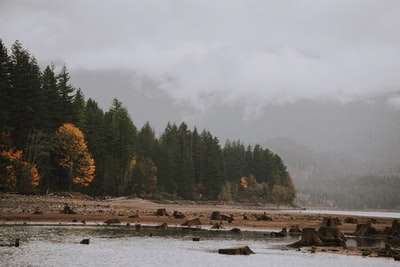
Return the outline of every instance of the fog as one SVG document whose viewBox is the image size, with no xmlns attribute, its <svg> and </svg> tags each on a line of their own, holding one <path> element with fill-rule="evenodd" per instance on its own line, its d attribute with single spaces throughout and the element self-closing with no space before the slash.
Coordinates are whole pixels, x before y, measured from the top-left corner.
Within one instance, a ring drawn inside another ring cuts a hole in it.
<svg viewBox="0 0 400 267">
<path fill-rule="evenodd" d="M 311 1 L 307 0 L 261 1 L 226 0 L 210 1 L 151 0 L 147 1 L 72 1 L 56 2 L 49 0 L 25 1 L 2 0 L 0 4 L 0 37 L 8 48 L 18 39 L 35 56 L 42 67 L 54 63 L 58 69 L 65 63 L 72 77 L 71 81 L 74 86 L 82 89 L 86 97 L 95 99 L 105 111 L 114 97 L 119 98 L 128 109 L 136 126 L 141 127 L 147 120 L 160 134 L 168 122 L 187 122 L 190 126 L 208 130 L 224 143 L 226 139 L 241 140 L 246 144 L 265 143 L 276 138 L 288 138 L 313 150 L 344 153 L 359 160 L 399 166 L 400 159 L 400 76 L 398 72 L 400 66 L 400 2 L 395 0 L 334 0 Z"/>
</svg>

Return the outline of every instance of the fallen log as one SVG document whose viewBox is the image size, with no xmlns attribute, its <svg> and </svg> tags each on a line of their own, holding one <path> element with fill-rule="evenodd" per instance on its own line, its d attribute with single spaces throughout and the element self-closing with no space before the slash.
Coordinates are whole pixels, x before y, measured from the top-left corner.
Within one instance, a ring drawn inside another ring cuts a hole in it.
<svg viewBox="0 0 400 267">
<path fill-rule="evenodd" d="M 256 254 L 247 246 L 239 246 L 241 247 L 236 247 L 220 249 L 218 251 L 219 254 L 232 255 L 247 255 Z"/>
</svg>

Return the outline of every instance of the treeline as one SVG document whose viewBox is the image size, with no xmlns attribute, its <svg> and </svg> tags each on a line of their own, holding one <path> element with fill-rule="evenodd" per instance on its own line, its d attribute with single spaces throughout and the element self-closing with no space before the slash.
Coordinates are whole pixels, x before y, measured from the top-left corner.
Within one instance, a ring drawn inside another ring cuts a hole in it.
<svg viewBox="0 0 400 267">
<path fill-rule="evenodd" d="M 302 192 L 298 198 L 299 204 L 304 205 L 324 207 L 330 207 L 346 209 L 400 209 L 400 196 L 399 192 L 400 186 L 400 176 L 392 175 L 386 176 L 372 175 L 370 176 L 341 178 L 333 180 L 321 180 L 307 183 L 299 186 L 299 190 Z"/>
<path fill-rule="evenodd" d="M 56 73 L 56 66 L 47 66 L 42 72 L 35 58 L 17 40 L 9 51 L 0 40 L 0 187 L 4 190 L 26 193 L 72 190 L 94 195 L 135 195 L 143 197 L 235 201 L 274 202 L 292 203 L 295 197 L 295 188 L 283 162 L 279 156 L 258 145 L 245 147 L 240 141 L 227 141 L 222 148 L 219 140 L 206 130 L 189 129 L 185 122 L 178 125 L 170 122 L 158 138 L 148 122 L 139 130 L 134 124 L 127 110 L 117 98 L 113 100 L 108 111 L 104 112 L 93 99 L 86 100 L 81 90 L 73 87 L 70 83 L 70 76 L 65 65 Z"/>
<path fill-rule="evenodd" d="M 284 160 L 295 182 L 295 186 L 297 190 L 296 200 L 296 204 L 302 206 L 322 207 L 346 209 L 400 209 L 400 167 L 392 167 L 382 166 L 382 164 L 362 163 L 345 154 L 325 153 L 318 153 L 294 142 L 288 139 L 277 139 L 268 143 L 268 147 L 276 151 Z"/>
</svg>

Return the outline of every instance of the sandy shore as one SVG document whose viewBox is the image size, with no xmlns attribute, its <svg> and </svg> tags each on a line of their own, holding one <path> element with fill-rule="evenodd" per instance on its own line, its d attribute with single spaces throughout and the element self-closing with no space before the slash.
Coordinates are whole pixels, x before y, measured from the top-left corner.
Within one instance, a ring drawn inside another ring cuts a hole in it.
<svg viewBox="0 0 400 267">
<path fill-rule="evenodd" d="M 262 231 L 279 231 L 284 227 L 288 229 L 296 224 L 301 229 L 308 227 L 318 228 L 327 215 L 309 213 L 286 207 L 270 205 L 260 206 L 253 206 L 234 204 L 220 204 L 198 203 L 183 201 L 177 203 L 166 202 L 160 203 L 148 200 L 140 199 L 117 198 L 102 200 L 96 200 L 90 197 L 82 195 L 74 196 L 70 195 L 62 196 L 52 195 L 44 196 L 36 195 L 30 196 L 15 194 L 9 194 L 1 193 L 0 198 L 0 224 L 35 224 L 46 223 L 65 224 L 69 223 L 92 224 L 101 224 L 110 219 L 118 219 L 121 225 L 131 224 L 142 224 L 159 225 L 165 223 L 169 226 L 179 226 L 190 218 L 200 218 L 201 226 L 207 228 L 220 221 L 210 220 L 211 213 L 215 211 L 234 217 L 232 222 L 222 221 L 224 229 L 239 228 L 243 230 L 252 229 Z M 373 222 L 373 227 L 380 231 L 391 226 L 393 218 L 379 218 L 356 216 L 352 216 L 359 223 Z M 362 248 L 302 248 L 314 252 L 322 251 L 355 255 L 362 255 Z M 335 215 L 342 223 L 338 227 L 345 235 L 355 232 L 357 223 L 344 223 L 347 216 Z M 64 208 L 66 204 L 77 214 L 64 214 L 60 213 Z M 179 211 L 186 216 L 182 219 L 177 219 L 172 216 L 174 211 Z M 166 209 L 168 216 L 156 216 L 157 209 Z M 260 215 L 266 215 L 273 220 L 256 220 Z"/>
</svg>

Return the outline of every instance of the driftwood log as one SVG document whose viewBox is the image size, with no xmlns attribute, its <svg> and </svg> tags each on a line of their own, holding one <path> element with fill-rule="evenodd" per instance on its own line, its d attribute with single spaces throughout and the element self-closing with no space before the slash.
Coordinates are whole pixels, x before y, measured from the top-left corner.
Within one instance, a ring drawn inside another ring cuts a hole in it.
<svg viewBox="0 0 400 267">
<path fill-rule="evenodd" d="M 239 246 L 241 247 L 236 247 L 220 249 L 218 251 L 219 254 L 232 255 L 247 255 L 256 254 L 247 246 Z"/>
</svg>

